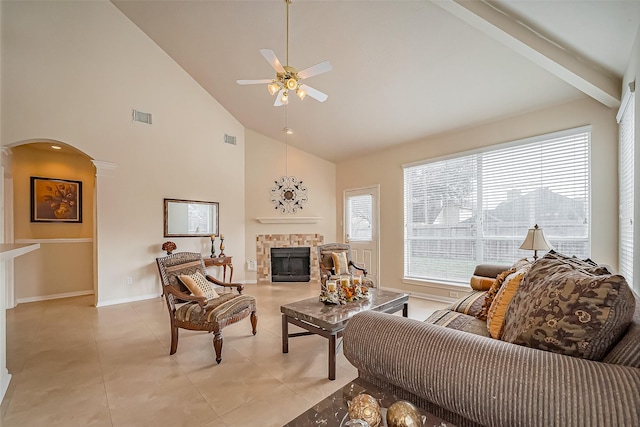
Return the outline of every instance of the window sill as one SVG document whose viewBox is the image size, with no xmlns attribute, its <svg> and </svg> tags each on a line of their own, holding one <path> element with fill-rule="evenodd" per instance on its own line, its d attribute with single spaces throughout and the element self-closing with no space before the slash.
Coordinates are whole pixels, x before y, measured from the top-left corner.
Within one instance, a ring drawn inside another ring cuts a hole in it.
<svg viewBox="0 0 640 427">
<path fill-rule="evenodd" d="M 408 278 L 404 277 L 402 280 L 402 283 L 407 284 L 426 287 L 433 288 L 458 291 L 459 290 L 471 290 L 470 285 L 466 283 L 424 280 L 422 279 Z"/>
</svg>

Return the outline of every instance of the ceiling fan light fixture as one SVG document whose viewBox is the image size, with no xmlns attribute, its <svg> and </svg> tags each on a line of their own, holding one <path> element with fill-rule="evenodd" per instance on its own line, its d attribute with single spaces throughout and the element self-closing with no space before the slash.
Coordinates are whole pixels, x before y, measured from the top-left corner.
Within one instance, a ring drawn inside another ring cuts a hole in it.
<svg viewBox="0 0 640 427">
<path fill-rule="evenodd" d="M 274 52 L 268 48 L 258 50 L 276 72 L 276 79 L 236 80 L 239 85 L 266 84 L 269 94 L 277 96 L 273 105 L 277 107 L 288 104 L 288 91 L 294 91 L 301 101 L 308 95 L 319 102 L 325 102 L 328 96 L 320 91 L 302 83 L 302 81 L 314 76 L 331 71 L 332 67 L 328 60 L 304 69 L 299 72 L 293 67 L 289 65 L 289 6 L 294 0 L 284 0 L 286 7 L 286 61 L 285 66 L 280 62 Z"/>
<path fill-rule="evenodd" d="M 268 90 L 271 95 L 275 95 L 280 89 L 280 87 L 277 82 L 274 81 L 274 82 L 268 85 Z"/>
<path fill-rule="evenodd" d="M 298 83 L 296 79 L 294 78 L 290 78 L 285 81 L 287 89 L 292 90 L 296 90 L 298 86 Z"/>
</svg>

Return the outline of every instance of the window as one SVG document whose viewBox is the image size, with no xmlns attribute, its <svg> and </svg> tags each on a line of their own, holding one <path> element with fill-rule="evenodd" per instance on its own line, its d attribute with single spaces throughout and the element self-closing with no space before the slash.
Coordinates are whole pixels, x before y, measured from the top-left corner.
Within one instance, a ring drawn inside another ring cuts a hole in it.
<svg viewBox="0 0 640 427">
<path fill-rule="evenodd" d="M 485 150 L 462 154 L 456 157 L 404 166 L 405 230 L 405 277 L 466 283 L 478 263 L 512 263 L 520 258 L 533 256 L 530 251 L 518 250 L 530 227 L 539 224 L 556 251 L 584 258 L 589 256 L 589 210 L 590 204 L 589 164 L 590 128 L 582 128 L 491 147 Z"/>
<path fill-rule="evenodd" d="M 634 230 L 634 157 L 635 99 L 633 91 L 629 91 L 625 96 L 617 117 L 619 124 L 619 240 L 619 273 L 624 276 L 628 283 L 633 286 Z"/>
<path fill-rule="evenodd" d="M 372 241 L 373 236 L 372 232 L 373 198 L 372 194 L 364 194 L 347 197 L 347 232 L 350 241 L 364 241 L 368 242 Z"/>
</svg>

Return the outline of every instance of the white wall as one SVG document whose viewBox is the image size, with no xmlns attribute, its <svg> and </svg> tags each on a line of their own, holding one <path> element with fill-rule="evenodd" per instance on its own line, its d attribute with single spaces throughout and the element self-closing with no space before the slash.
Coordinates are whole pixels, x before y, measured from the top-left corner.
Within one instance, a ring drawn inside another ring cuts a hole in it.
<svg viewBox="0 0 640 427">
<path fill-rule="evenodd" d="M 269 138 L 247 129 L 245 137 L 246 143 L 245 157 L 246 177 L 246 218 L 246 247 L 245 254 L 247 260 L 256 260 L 256 236 L 260 234 L 323 234 L 325 242 L 334 242 L 336 237 L 336 168 L 335 164 Z M 303 205 L 303 209 L 293 214 L 283 214 L 275 210 L 271 200 L 270 190 L 275 186 L 275 181 L 286 174 L 294 176 L 303 182 L 307 189 L 308 202 Z M 281 218 L 318 217 L 322 218 L 316 224 L 265 224 L 258 222 L 256 218 Z M 256 272 L 247 272 L 247 280 L 256 281 Z"/>
<path fill-rule="evenodd" d="M 117 168 L 105 174 L 98 168 L 96 233 L 98 300 L 100 305 L 144 298 L 160 294 L 155 257 L 163 255 L 163 197 L 220 202 L 220 228 L 227 238 L 227 253 L 234 256 L 234 261 L 244 265 L 244 128 L 154 43 L 107 1 L 77 2 L 2 2 L 2 126 L 0 137 L 1 145 L 14 145 L 23 141 L 45 138 L 61 141 L 77 148 L 96 160 L 114 163 Z M 175 238 L 178 249 L 208 252 L 207 238 Z M 131 108 L 153 113 L 153 126 L 131 122 Z M 223 144 L 224 133 L 237 136 L 237 146 Z M 244 280 L 242 268 L 233 279 Z M 126 277 L 133 277 L 133 285 L 126 285 Z"/>
<path fill-rule="evenodd" d="M 456 131 L 337 164 L 337 195 L 345 189 L 380 183 L 380 209 L 381 285 L 413 292 L 430 294 L 445 298 L 449 297 L 449 290 L 436 284 L 415 285 L 403 282 L 403 173 L 402 164 L 469 150 L 477 148 L 585 125 L 592 125 L 592 150 L 591 154 L 592 202 L 591 220 L 592 258 L 598 262 L 615 266 L 618 262 L 617 239 L 618 222 L 617 175 L 617 126 L 615 120 L 616 111 L 606 108 L 594 100 L 585 99 L 476 127 Z M 338 200 L 336 214 L 339 218 L 342 214 L 342 201 Z"/>
</svg>

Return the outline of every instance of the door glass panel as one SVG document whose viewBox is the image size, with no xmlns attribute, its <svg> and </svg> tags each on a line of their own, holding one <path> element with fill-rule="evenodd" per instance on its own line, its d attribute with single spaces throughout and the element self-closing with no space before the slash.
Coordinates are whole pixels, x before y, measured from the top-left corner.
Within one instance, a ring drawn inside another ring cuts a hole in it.
<svg viewBox="0 0 640 427">
<path fill-rule="evenodd" d="M 373 229 L 372 225 L 373 213 L 373 196 L 370 194 L 363 194 L 365 195 L 349 196 L 347 206 L 347 232 L 350 241 L 373 241 Z"/>
</svg>

